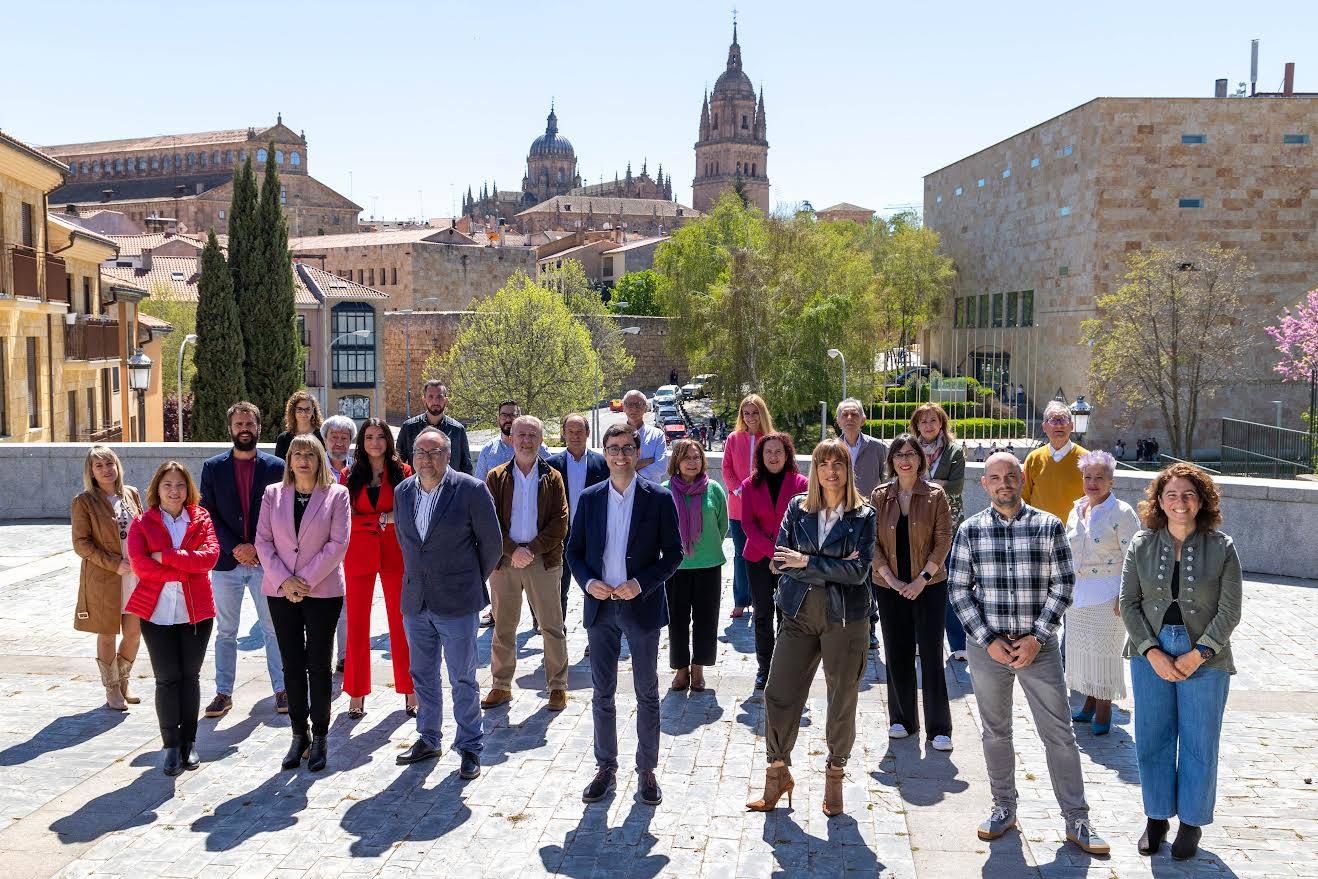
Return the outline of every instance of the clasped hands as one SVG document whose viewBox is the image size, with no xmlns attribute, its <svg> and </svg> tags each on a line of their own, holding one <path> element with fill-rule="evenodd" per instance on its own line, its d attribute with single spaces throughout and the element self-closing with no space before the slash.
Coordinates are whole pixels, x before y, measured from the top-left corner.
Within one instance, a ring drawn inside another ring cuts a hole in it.
<svg viewBox="0 0 1318 879">
<path fill-rule="evenodd" d="M 295 575 L 291 575 L 280 585 L 279 590 L 283 597 L 294 603 L 300 602 L 304 598 L 310 593 L 311 587 L 301 578 Z"/>
<path fill-rule="evenodd" d="M 925 588 L 927 581 L 922 577 L 918 576 L 909 583 L 904 583 L 889 572 L 884 577 L 887 587 L 909 600 L 914 600 L 918 598 Z"/>
<path fill-rule="evenodd" d="M 994 639 L 986 649 L 990 656 L 999 663 L 1016 669 L 1022 669 L 1029 666 L 1034 661 L 1042 646 L 1035 636 L 1031 634 L 1014 641 L 1009 641 L 1005 638 L 999 637 Z"/>
<path fill-rule="evenodd" d="M 615 587 L 610 587 L 598 579 L 590 581 L 587 587 L 587 592 L 593 597 L 599 600 L 630 600 L 641 594 L 642 590 L 640 584 L 634 579 L 627 580 Z"/>
<path fill-rule="evenodd" d="M 1183 681 L 1190 677 L 1205 661 L 1201 652 L 1197 649 L 1192 647 L 1187 653 L 1174 657 L 1159 648 L 1155 647 L 1146 653 L 1146 657 L 1155 672 L 1163 679 L 1169 682 L 1178 682 Z"/>
<path fill-rule="evenodd" d="M 236 544 L 231 553 L 238 563 L 246 566 L 256 566 L 260 564 L 259 558 L 253 544 L 249 543 Z"/>
<path fill-rule="evenodd" d="M 534 562 L 536 555 L 525 546 L 519 546 L 512 554 L 510 558 L 512 566 L 517 569 L 522 569 Z"/>
</svg>

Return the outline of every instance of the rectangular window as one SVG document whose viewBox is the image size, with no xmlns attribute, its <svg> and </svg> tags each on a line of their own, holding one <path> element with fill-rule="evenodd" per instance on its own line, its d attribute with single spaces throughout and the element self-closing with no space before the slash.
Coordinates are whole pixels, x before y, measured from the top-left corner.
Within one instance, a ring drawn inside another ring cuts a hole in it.
<svg viewBox="0 0 1318 879">
<path fill-rule="evenodd" d="M 1021 311 L 1021 320 L 1020 325 L 1023 327 L 1030 327 L 1034 326 L 1034 299 L 1032 290 L 1027 290 L 1020 293 Z"/>
<path fill-rule="evenodd" d="M 1203 208 L 1203 199 L 1197 198 L 1182 198 L 1178 200 L 1178 207 L 1183 208 Z"/>
<path fill-rule="evenodd" d="M 1283 144 L 1288 145 L 1301 145 L 1310 143 L 1310 134 L 1283 134 Z"/>
<path fill-rule="evenodd" d="M 285 205 L 286 201 L 286 187 L 282 186 L 280 188 L 280 203 Z"/>
<path fill-rule="evenodd" d="M 309 342 L 307 333 L 306 316 L 300 314 L 296 316 L 296 320 L 299 342 L 302 347 L 309 347 Z"/>
<path fill-rule="evenodd" d="M 1069 276 L 1069 265 L 1063 265 L 1059 267 L 1059 277 L 1065 277 Z"/>
<path fill-rule="evenodd" d="M 107 367 L 101 369 L 101 396 L 102 424 L 107 427 L 113 422 L 111 391 L 111 369 Z"/>
<path fill-rule="evenodd" d="M 121 380 L 119 367 L 113 367 L 112 378 L 112 385 L 113 393 L 118 394 L 120 391 L 120 380 Z"/>
<path fill-rule="evenodd" d="M 223 208 L 218 211 L 218 218 L 222 220 L 226 219 L 226 212 Z"/>
<path fill-rule="evenodd" d="M 364 285 L 365 283 L 365 270 L 359 268 L 357 271 L 357 283 Z"/>
<path fill-rule="evenodd" d="M 963 193 L 963 188 L 959 186 L 955 188 L 954 193 L 955 196 L 961 196 Z"/>
<path fill-rule="evenodd" d="M 1018 307 L 1019 293 L 1015 291 L 1006 293 L 1006 327 L 1014 327 L 1018 325 Z"/>
<path fill-rule="evenodd" d="M 1065 217 L 1071 215 L 1072 211 L 1072 206 L 1064 206 L 1059 209 L 1058 214 L 1061 217 Z"/>
<path fill-rule="evenodd" d="M 1181 137 L 1181 143 L 1189 145 L 1200 144 L 1206 143 L 1206 135 L 1202 134 L 1183 134 Z"/>
<path fill-rule="evenodd" d="M 942 195 L 940 194 L 936 196 L 936 204 L 941 204 L 942 200 Z"/>
<path fill-rule="evenodd" d="M 1030 163 L 1030 168 L 1037 168 L 1040 164 L 1040 157 L 1032 157 Z"/>
<path fill-rule="evenodd" d="M 981 294 L 979 297 L 977 327 L 985 328 L 989 326 L 989 320 L 990 298 L 989 294 Z"/>
<path fill-rule="evenodd" d="M 88 277 L 84 277 L 82 287 L 84 303 L 84 313 L 89 314 L 94 314 L 91 286 L 91 279 Z"/>
<path fill-rule="evenodd" d="M 67 437 L 67 442 L 76 442 L 78 438 L 77 412 L 78 402 L 76 390 L 70 390 L 67 394 L 67 408 L 66 419 L 68 436 Z"/>
<path fill-rule="evenodd" d="M 93 432 L 96 427 L 96 396 L 94 388 L 87 388 L 85 393 L 86 399 L 86 410 L 88 430 Z"/>
<path fill-rule="evenodd" d="M 1003 326 L 1003 293 L 996 293 L 992 295 L 992 328 L 1000 328 Z"/>
<path fill-rule="evenodd" d="M 343 339 L 332 347 L 332 382 L 334 387 L 369 387 L 374 385 L 376 378 L 376 360 L 374 336 L 375 313 L 373 309 L 362 303 L 342 303 L 333 309 L 331 322 L 333 331 L 332 339 Z M 359 330 L 368 330 L 369 334 L 362 336 L 351 335 Z"/>
<path fill-rule="evenodd" d="M 1001 175 L 1003 179 L 1008 179 L 1011 175 L 1011 170 L 1008 166 L 1008 168 L 1004 169 Z"/>
<path fill-rule="evenodd" d="M 953 323 L 953 328 L 960 328 L 962 324 L 962 309 L 963 299 L 959 297 L 954 298 Z"/>
<path fill-rule="evenodd" d="M 979 178 L 977 181 L 977 187 L 982 189 L 985 185 L 985 178 Z"/>
<path fill-rule="evenodd" d="M 367 286 L 375 287 L 375 269 L 371 268 L 369 271 L 369 282 Z"/>
<path fill-rule="evenodd" d="M 1064 157 L 1072 155 L 1073 151 L 1073 145 L 1068 145 L 1059 150 L 1058 155 L 1060 157 Z"/>
<path fill-rule="evenodd" d="M 7 340 L 0 337 L 0 437 L 9 435 L 7 404 L 8 400 L 7 367 Z"/>
<path fill-rule="evenodd" d="M 24 201 L 21 205 L 21 214 L 20 218 L 21 222 L 21 241 L 22 245 L 30 248 L 35 248 L 35 231 L 33 215 L 33 205 Z"/>
<path fill-rule="evenodd" d="M 397 285 L 398 282 L 397 277 L 397 268 L 392 266 L 391 271 L 391 278 L 390 285 Z"/>
<path fill-rule="evenodd" d="M 38 339 L 34 337 L 26 337 L 26 383 L 28 412 L 29 416 L 28 423 L 29 428 L 40 428 L 39 360 L 38 355 Z"/>
</svg>

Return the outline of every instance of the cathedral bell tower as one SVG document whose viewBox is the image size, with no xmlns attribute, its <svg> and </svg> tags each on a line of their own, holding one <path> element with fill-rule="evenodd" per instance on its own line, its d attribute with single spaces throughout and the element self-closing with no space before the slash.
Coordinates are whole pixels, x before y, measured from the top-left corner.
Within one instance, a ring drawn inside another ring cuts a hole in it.
<svg viewBox="0 0 1318 879">
<path fill-rule="evenodd" d="M 698 140 L 695 145 L 696 174 L 693 183 L 693 207 L 702 212 L 708 212 L 726 189 L 740 189 L 752 205 L 767 214 L 769 208 L 769 183 L 767 175 L 767 156 L 768 148 L 763 91 L 758 96 L 743 68 L 735 21 L 733 37 L 729 50 L 726 69 L 718 78 L 712 92 L 707 94 L 702 103 Z"/>
</svg>

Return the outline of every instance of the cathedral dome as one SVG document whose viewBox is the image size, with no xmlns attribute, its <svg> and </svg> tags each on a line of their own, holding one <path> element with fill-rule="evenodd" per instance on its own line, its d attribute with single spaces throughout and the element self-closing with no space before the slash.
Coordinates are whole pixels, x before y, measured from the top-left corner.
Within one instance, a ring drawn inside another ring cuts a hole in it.
<svg viewBox="0 0 1318 879">
<path fill-rule="evenodd" d="M 755 100 L 755 91 L 750 79 L 744 72 L 742 65 L 741 50 L 737 40 L 736 27 L 734 23 L 733 42 L 730 44 L 726 70 L 717 78 L 713 91 L 712 97 L 728 97 Z"/>
<path fill-rule="evenodd" d="M 558 133 L 557 118 L 552 106 L 547 119 L 547 125 L 545 133 L 534 140 L 529 151 L 529 156 L 574 156 L 574 149 L 569 140 Z"/>
</svg>

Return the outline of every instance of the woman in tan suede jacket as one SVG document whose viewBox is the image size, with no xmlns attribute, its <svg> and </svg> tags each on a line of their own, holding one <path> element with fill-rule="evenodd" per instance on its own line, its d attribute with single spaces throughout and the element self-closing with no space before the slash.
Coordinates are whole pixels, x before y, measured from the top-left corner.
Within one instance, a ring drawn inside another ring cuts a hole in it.
<svg viewBox="0 0 1318 879">
<path fill-rule="evenodd" d="M 71 507 L 72 542 L 74 550 L 82 559 L 74 625 L 75 630 L 95 633 L 97 637 L 97 664 L 105 690 L 107 707 L 125 711 L 128 703 L 136 704 L 141 700 L 129 694 L 129 678 L 140 644 L 140 630 L 137 617 L 122 612 L 136 582 L 123 545 L 131 522 L 143 509 L 136 488 L 124 485 L 120 461 L 112 449 L 97 445 L 90 448 L 84 464 L 84 491 L 73 499 Z"/>
</svg>

